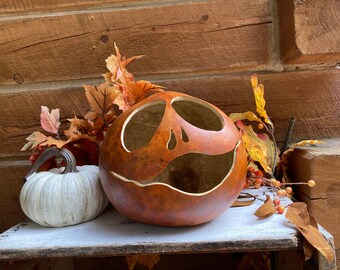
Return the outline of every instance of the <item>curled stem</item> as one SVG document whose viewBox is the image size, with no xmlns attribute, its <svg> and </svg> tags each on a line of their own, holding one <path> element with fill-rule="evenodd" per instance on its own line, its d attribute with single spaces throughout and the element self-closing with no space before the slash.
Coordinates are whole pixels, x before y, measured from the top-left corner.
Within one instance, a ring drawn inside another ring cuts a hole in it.
<svg viewBox="0 0 340 270">
<path fill-rule="evenodd" d="M 33 174 L 38 171 L 41 166 L 48 160 L 53 157 L 59 157 L 63 159 L 65 163 L 65 168 L 63 172 L 61 173 L 64 174 L 74 172 L 78 172 L 77 168 L 76 167 L 76 162 L 75 158 L 71 152 L 67 149 L 61 148 L 63 149 L 59 149 L 56 147 L 50 147 L 45 150 L 38 158 L 33 165 L 30 171 L 28 172 L 24 178 L 24 182 L 26 182 L 29 177 Z"/>
</svg>

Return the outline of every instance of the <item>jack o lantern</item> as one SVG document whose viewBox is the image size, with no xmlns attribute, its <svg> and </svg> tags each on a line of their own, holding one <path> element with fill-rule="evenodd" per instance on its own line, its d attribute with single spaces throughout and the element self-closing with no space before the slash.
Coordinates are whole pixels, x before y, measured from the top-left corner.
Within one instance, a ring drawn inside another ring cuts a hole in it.
<svg viewBox="0 0 340 270">
<path fill-rule="evenodd" d="M 139 222 L 150 224 L 166 226 L 189 226 L 207 222 L 215 218 L 229 208 L 238 196 L 243 186 L 246 173 L 246 152 L 241 140 L 239 132 L 231 120 L 218 108 L 202 100 L 177 92 L 160 92 L 149 97 L 122 113 L 115 121 L 108 131 L 101 147 L 99 164 L 101 182 L 106 195 L 117 210 L 130 219 Z"/>
</svg>

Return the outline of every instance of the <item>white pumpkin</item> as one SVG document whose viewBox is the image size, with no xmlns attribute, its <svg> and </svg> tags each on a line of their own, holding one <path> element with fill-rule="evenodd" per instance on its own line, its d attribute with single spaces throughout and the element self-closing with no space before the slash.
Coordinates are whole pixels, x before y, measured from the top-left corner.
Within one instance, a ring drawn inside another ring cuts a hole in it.
<svg viewBox="0 0 340 270">
<path fill-rule="evenodd" d="M 102 188 L 99 178 L 99 166 L 87 165 L 75 168 L 74 164 L 70 167 L 69 163 L 76 163 L 63 156 L 66 161 L 66 168 L 53 169 L 49 171 L 36 173 L 31 171 L 26 179 L 26 183 L 23 186 L 20 195 L 20 202 L 23 212 L 31 219 L 42 226 L 55 227 L 60 227 L 72 225 L 88 221 L 98 216 L 105 209 L 108 204 L 108 200 Z M 62 151 L 55 148 L 50 151 L 50 154 L 40 160 L 33 170 L 34 171 L 45 161 L 58 151 L 69 156 L 71 152 L 62 149 Z"/>
</svg>

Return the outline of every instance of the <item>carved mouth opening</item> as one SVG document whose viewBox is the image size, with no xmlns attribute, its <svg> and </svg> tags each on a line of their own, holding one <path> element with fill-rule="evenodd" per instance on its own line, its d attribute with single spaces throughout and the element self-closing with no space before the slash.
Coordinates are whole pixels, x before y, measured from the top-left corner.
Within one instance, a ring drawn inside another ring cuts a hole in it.
<svg viewBox="0 0 340 270">
<path fill-rule="evenodd" d="M 226 178 L 232 167 L 234 159 L 233 151 L 225 154 L 212 156 L 213 155 L 207 155 L 196 153 L 190 153 L 177 158 L 171 161 L 165 169 L 157 176 L 149 180 L 139 182 L 144 184 L 149 183 L 163 183 L 182 191 L 190 193 L 203 193 L 211 190 L 217 186 Z"/>
</svg>

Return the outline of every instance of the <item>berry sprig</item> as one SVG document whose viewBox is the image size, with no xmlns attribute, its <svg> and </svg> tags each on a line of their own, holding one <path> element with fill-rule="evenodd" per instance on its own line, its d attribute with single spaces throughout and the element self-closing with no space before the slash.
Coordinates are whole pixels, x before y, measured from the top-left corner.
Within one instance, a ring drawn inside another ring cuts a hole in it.
<svg viewBox="0 0 340 270">
<path fill-rule="evenodd" d="M 244 188 L 250 188 L 252 187 L 256 189 L 260 188 L 262 186 L 267 186 L 271 187 L 273 196 L 273 203 L 277 213 L 282 214 L 285 212 L 285 206 L 281 205 L 280 198 L 286 197 L 290 198 L 293 192 L 292 185 L 307 185 L 311 188 L 315 186 L 315 180 L 310 180 L 306 182 L 288 183 L 284 183 L 271 177 L 268 173 L 266 174 L 260 170 L 256 170 L 254 167 L 250 166 L 247 169 L 247 176 L 245 181 Z"/>
</svg>

